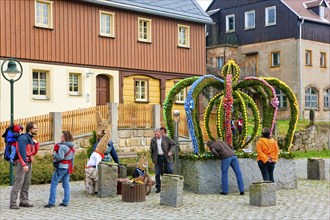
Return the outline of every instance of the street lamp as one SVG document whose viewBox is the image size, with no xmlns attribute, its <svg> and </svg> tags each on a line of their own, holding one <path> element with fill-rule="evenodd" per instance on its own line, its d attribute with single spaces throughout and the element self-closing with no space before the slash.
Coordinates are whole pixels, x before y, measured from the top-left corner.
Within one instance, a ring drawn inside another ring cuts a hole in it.
<svg viewBox="0 0 330 220">
<path fill-rule="evenodd" d="M 18 81 L 22 76 L 23 72 L 23 70 L 22 66 L 18 60 L 14 58 L 9 58 L 4 60 L 1 66 L 1 72 L 3 77 L 9 82 L 10 82 L 10 108 L 10 125 L 13 126 L 14 124 L 14 82 Z M 14 164 L 10 163 L 10 186 L 14 185 L 13 184 L 13 165 Z M 7 63 L 8 61 L 8 65 L 6 70 L 4 70 L 4 64 Z M 17 69 L 17 63 L 19 64 L 21 70 Z"/>
<path fill-rule="evenodd" d="M 178 157 L 179 147 L 178 140 L 179 134 L 179 130 L 178 126 L 180 119 L 180 111 L 178 110 L 174 110 L 173 113 L 173 118 L 175 125 L 175 131 L 174 140 L 176 145 L 175 149 L 174 162 L 174 172 L 175 174 L 179 174 L 179 155 Z"/>
</svg>

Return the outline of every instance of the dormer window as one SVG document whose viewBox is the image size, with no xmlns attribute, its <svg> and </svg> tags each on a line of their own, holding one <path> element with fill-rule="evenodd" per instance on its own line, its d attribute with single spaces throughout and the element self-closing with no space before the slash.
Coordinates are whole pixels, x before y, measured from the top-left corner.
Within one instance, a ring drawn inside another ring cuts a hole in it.
<svg viewBox="0 0 330 220">
<path fill-rule="evenodd" d="M 324 14 L 325 9 L 324 6 L 320 6 L 319 9 L 319 14 L 320 18 L 324 19 L 324 16 L 325 12 Z"/>
</svg>

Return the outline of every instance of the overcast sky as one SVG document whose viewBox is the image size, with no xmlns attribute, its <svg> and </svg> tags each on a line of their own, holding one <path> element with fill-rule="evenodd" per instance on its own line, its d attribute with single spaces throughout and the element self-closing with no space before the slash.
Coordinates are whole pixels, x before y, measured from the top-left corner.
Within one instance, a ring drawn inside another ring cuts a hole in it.
<svg viewBox="0 0 330 220">
<path fill-rule="evenodd" d="M 208 6 L 209 6 L 212 1 L 213 0 L 197 0 L 197 1 L 204 10 L 206 10 Z"/>
</svg>

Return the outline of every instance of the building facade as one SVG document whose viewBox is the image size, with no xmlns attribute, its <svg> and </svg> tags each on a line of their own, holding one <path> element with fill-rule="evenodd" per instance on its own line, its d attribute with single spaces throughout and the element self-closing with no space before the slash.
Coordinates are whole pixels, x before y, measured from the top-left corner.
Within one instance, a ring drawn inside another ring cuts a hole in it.
<svg viewBox="0 0 330 220">
<path fill-rule="evenodd" d="M 205 74 L 206 65 L 205 34 L 205 24 L 213 22 L 208 15 L 201 9 L 195 0 L 170 1 L 130 0 L 1 0 L 0 4 L 0 64 L 8 57 L 16 58 L 21 62 L 23 70 L 22 78 L 14 84 L 15 118 L 19 118 L 89 107 L 110 102 L 123 103 L 140 103 L 161 104 L 165 98 L 168 86 L 185 77 Z M 5 121 L 10 119 L 10 111 L 9 83 L 1 77 L 0 82 L 0 120 Z M 178 103 L 184 98 L 178 96 Z"/>
<path fill-rule="evenodd" d="M 214 0 L 207 10 L 208 13 L 216 24 L 207 26 L 207 56 L 209 69 L 217 74 L 227 60 L 234 59 L 242 69 L 241 77 L 254 76 L 276 77 L 285 82 L 294 92 L 299 102 L 300 118 L 308 120 L 310 109 L 315 110 L 316 121 L 330 121 L 330 64 L 329 58 L 330 50 L 330 12 L 329 1 L 321 0 L 308 1 L 304 0 L 268 0 L 264 1 L 258 0 L 246 0 L 236 1 Z M 285 119 L 290 117 L 289 104 L 284 94 L 280 91 L 276 90 L 280 103 L 278 117 Z"/>
</svg>

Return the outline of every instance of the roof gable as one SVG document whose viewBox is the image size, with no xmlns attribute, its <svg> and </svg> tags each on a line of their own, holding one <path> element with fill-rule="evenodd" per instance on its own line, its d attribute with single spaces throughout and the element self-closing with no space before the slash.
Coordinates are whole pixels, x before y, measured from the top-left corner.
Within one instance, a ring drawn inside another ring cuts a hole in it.
<svg viewBox="0 0 330 220">
<path fill-rule="evenodd" d="M 98 4 L 105 5 L 112 7 L 141 12 L 144 13 L 162 16 L 167 17 L 194 22 L 207 24 L 212 23 L 212 20 L 206 13 L 199 5 L 195 0 L 81 0 L 83 1 L 90 2 L 94 4 Z"/>
<path fill-rule="evenodd" d="M 324 0 L 294 0 L 296 1 L 288 0 L 279 0 L 285 5 L 294 13 L 300 18 L 313 21 L 316 22 L 325 23 L 330 25 L 330 10 L 328 2 Z M 319 6 L 320 5 L 324 4 L 324 2 L 326 7 L 324 8 L 324 12 L 325 16 L 323 19 L 318 15 L 311 10 L 310 9 L 310 8 L 314 8 Z"/>
</svg>

